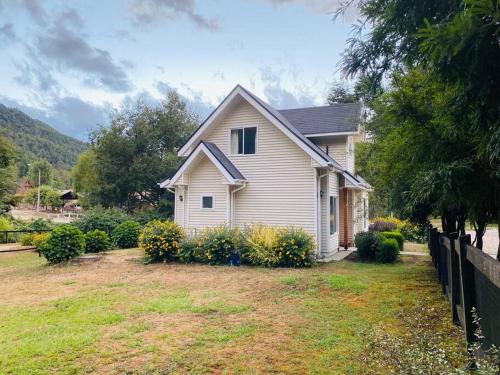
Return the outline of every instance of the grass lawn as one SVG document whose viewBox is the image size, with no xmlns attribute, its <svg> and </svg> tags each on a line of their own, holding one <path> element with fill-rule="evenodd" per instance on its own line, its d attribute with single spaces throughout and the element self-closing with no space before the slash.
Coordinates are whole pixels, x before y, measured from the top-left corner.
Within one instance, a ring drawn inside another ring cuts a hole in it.
<svg viewBox="0 0 500 375">
<path fill-rule="evenodd" d="M 244 267 L 236 268 L 196 265 L 163 264 L 145 265 L 141 263 L 142 252 L 137 249 L 110 252 L 99 261 L 50 267 L 35 253 L 0 253 L 0 374 L 75 374 L 84 373 L 107 374 L 136 374 L 205 373 L 228 374 L 248 373 L 333 374 L 366 374 L 365 351 L 367 330 L 377 327 L 396 334 L 406 329 L 397 314 L 420 304 L 439 312 L 435 327 L 443 332 L 450 347 L 462 348 L 461 334 L 450 322 L 448 305 L 442 295 L 427 257 L 405 257 L 396 265 L 379 265 L 348 261 L 326 264 L 309 269 L 268 269 Z"/>
</svg>

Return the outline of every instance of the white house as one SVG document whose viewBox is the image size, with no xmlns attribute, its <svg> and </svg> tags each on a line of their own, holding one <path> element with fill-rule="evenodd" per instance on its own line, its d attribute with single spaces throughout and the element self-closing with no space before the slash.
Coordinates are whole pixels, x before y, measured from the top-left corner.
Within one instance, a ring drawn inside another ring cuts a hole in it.
<svg viewBox="0 0 500 375">
<path fill-rule="evenodd" d="M 283 110 L 276 110 L 238 84 L 177 152 L 185 160 L 175 174 L 159 185 L 175 193 L 175 221 L 186 229 L 198 229 L 221 224 L 239 227 L 256 222 L 270 225 L 302 227 L 316 238 L 319 257 L 328 257 L 340 247 L 352 246 L 354 234 L 368 226 L 368 192 L 372 188 L 359 176 L 355 175 L 354 150 L 356 143 L 363 141 L 365 136 L 362 125 L 363 112 L 361 103 L 336 104 L 329 106 Z"/>
</svg>

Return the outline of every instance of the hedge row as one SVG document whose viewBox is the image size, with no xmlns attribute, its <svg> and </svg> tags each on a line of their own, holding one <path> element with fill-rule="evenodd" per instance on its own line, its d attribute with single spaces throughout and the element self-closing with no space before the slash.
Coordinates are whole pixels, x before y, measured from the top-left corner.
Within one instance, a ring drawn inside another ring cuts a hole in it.
<svg viewBox="0 0 500 375">
<path fill-rule="evenodd" d="M 221 264 L 240 263 L 269 267 L 309 267 L 315 262 L 314 254 L 315 244 L 313 237 L 301 229 L 291 227 L 283 228 L 268 227 L 258 224 L 242 229 L 233 229 L 226 226 L 219 226 L 205 229 L 193 236 L 186 236 L 183 229 L 175 223 L 170 221 L 153 221 L 146 225 L 140 237 L 140 246 L 144 248 L 149 262 L 168 262 L 177 261 L 186 263 L 195 262 L 210 264 Z"/>
</svg>

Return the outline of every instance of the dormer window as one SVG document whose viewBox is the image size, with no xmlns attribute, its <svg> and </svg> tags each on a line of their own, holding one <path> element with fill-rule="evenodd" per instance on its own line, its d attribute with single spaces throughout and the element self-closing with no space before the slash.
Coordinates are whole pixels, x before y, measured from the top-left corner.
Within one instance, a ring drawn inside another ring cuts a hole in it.
<svg viewBox="0 0 500 375">
<path fill-rule="evenodd" d="M 256 154 L 256 141 L 257 127 L 244 127 L 246 128 L 231 129 L 231 154 L 235 155 L 239 155 Z"/>
</svg>

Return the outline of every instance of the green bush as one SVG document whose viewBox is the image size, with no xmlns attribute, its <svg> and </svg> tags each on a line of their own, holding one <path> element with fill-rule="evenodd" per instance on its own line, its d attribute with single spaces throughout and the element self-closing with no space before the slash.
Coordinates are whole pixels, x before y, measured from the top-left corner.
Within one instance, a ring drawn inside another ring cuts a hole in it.
<svg viewBox="0 0 500 375">
<path fill-rule="evenodd" d="M 42 233 L 37 233 L 33 235 L 32 243 L 35 247 L 39 248 L 40 244 L 48 240 L 51 234 L 50 232 L 40 232 Z"/>
<path fill-rule="evenodd" d="M 200 260 L 209 264 L 229 264 L 232 252 L 236 251 L 236 245 L 238 242 L 238 231 L 230 228 L 224 225 L 208 228 L 207 228 L 202 231 L 198 239 L 198 243 L 200 248 L 201 258 Z"/>
<path fill-rule="evenodd" d="M 95 230 L 88 232 L 84 235 L 85 243 L 85 253 L 96 253 L 105 251 L 110 248 L 111 242 L 109 237 L 106 232 L 100 230 L 95 228 Z"/>
<path fill-rule="evenodd" d="M 395 239 L 397 242 L 399 247 L 399 251 L 403 251 L 404 247 L 404 239 L 402 234 L 398 232 L 381 232 L 380 234 L 386 238 L 391 239 Z"/>
<path fill-rule="evenodd" d="M 172 221 L 163 221 L 155 220 L 147 224 L 146 224 L 139 237 L 139 244 L 144 249 L 149 261 L 151 262 L 170 261 L 177 259 L 181 241 L 184 239 L 184 229 Z"/>
<path fill-rule="evenodd" d="M 315 248 L 315 242 L 313 237 L 301 228 L 288 227 L 286 228 L 282 228 L 278 230 L 278 234 L 277 247 L 279 259 L 279 266 L 284 267 L 309 267 L 315 262 L 315 256 L 314 252 Z"/>
<path fill-rule="evenodd" d="M 127 220 L 127 216 L 121 211 L 117 209 L 106 209 L 98 207 L 87 211 L 81 218 L 73 222 L 73 226 L 74 225 L 79 228 L 82 232 L 86 233 L 93 230 L 98 229 L 106 232 L 108 236 L 112 236 L 112 232 L 118 225 Z"/>
<path fill-rule="evenodd" d="M 396 260 L 399 253 L 399 246 L 397 240 L 393 238 L 385 238 L 384 236 L 380 235 L 378 239 L 377 245 L 375 251 L 375 260 L 380 263 L 391 263 Z"/>
<path fill-rule="evenodd" d="M 178 257 L 181 262 L 186 263 L 192 263 L 197 262 L 202 260 L 201 253 L 201 242 L 195 237 L 185 237 L 182 241 L 178 250 Z"/>
<path fill-rule="evenodd" d="M 412 223 L 406 220 L 403 225 L 400 227 L 399 231 L 403 236 L 406 242 L 407 241 L 419 243 L 426 243 L 427 239 L 427 229 L 426 225 L 421 225 Z"/>
<path fill-rule="evenodd" d="M 154 209 L 147 209 L 137 212 L 132 215 L 134 220 L 140 223 L 142 226 L 154 220 L 158 220 L 162 221 L 169 220 L 171 217 L 168 210 L 156 208 Z"/>
<path fill-rule="evenodd" d="M 358 232 L 355 237 L 355 245 L 357 249 L 357 253 L 360 258 L 365 260 L 369 260 L 371 261 L 375 260 L 375 249 L 377 245 L 377 234 L 373 232 Z"/>
<path fill-rule="evenodd" d="M 277 267 L 281 261 L 278 252 L 278 231 L 275 227 L 260 225 L 262 224 L 255 224 L 246 228 L 242 233 L 242 237 L 244 240 L 242 244 L 245 249 L 245 258 L 247 258 L 250 264 L 259 266 L 270 267 Z"/>
<path fill-rule="evenodd" d="M 14 230 L 14 225 L 10 219 L 8 217 L 0 216 L 0 231 Z M 0 243 L 4 243 L 5 241 L 3 234 L 1 237 L 0 235 Z"/>
<path fill-rule="evenodd" d="M 34 233 L 27 233 L 20 236 L 19 241 L 22 246 L 33 246 Z"/>
<path fill-rule="evenodd" d="M 78 228 L 72 225 L 65 224 L 55 228 L 48 239 L 40 244 L 38 248 L 40 252 L 47 260 L 50 264 L 54 264 L 69 260 L 83 253 L 85 246 L 85 242 L 83 234 Z"/>
<path fill-rule="evenodd" d="M 112 237 L 114 243 L 120 248 L 132 248 L 137 247 L 138 243 L 139 233 L 140 235 L 141 226 L 137 221 L 127 220 L 120 224 L 113 230 Z"/>
</svg>

